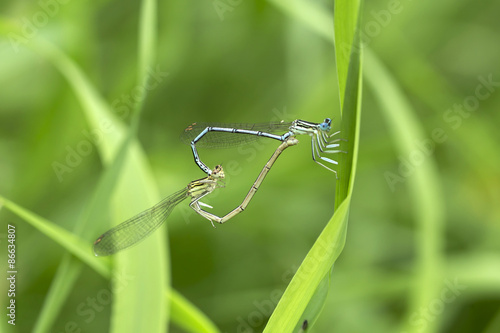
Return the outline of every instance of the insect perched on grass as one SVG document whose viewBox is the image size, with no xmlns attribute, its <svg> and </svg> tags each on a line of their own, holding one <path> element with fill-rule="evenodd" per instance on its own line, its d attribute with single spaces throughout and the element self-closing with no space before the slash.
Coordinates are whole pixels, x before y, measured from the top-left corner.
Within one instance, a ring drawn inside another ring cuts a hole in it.
<svg viewBox="0 0 500 333">
<path fill-rule="evenodd" d="M 322 123 L 314 123 L 302 120 L 295 120 L 292 122 L 278 122 L 251 124 L 193 123 L 186 128 L 181 136 L 181 140 L 185 143 L 191 145 L 192 150 L 195 162 L 208 176 L 212 172 L 201 160 L 197 151 L 197 146 L 208 148 L 222 148 L 238 146 L 244 144 L 250 143 L 260 138 L 268 138 L 278 140 L 284 142 L 287 138 L 299 135 L 311 135 L 312 157 L 315 162 L 332 172 L 337 176 L 337 172 L 324 164 L 326 162 L 334 165 L 338 165 L 338 162 L 322 155 L 320 153 L 330 154 L 344 152 L 340 150 L 332 149 L 339 147 L 339 141 L 346 141 L 343 139 L 328 140 L 341 132 L 338 131 L 332 134 L 328 134 L 331 128 L 332 119 L 326 118 Z M 280 135 L 276 134 L 286 132 Z"/>
</svg>

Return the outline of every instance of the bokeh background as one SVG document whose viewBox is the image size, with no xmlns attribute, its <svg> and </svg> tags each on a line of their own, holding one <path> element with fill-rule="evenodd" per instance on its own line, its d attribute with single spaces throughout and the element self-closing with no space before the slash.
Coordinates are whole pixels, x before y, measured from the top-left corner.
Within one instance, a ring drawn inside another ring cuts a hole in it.
<svg viewBox="0 0 500 333">
<path fill-rule="evenodd" d="M 415 156 L 402 156 L 396 151 L 397 139 L 390 134 L 388 122 L 373 94 L 373 85 L 364 85 L 359 158 L 346 247 L 336 264 L 325 308 L 313 332 L 400 332 L 405 320 L 422 332 L 500 332 L 500 210 L 499 97 L 500 84 L 499 1 L 409 1 L 376 1 L 363 5 L 362 42 L 386 66 L 412 107 L 416 123 L 430 139 L 434 130 L 441 128 L 447 138 L 430 146 L 416 144 Z M 334 45 L 289 14 L 281 1 L 166 1 L 158 5 L 158 47 L 154 69 L 160 79 L 145 100 L 138 136 L 149 161 L 161 195 L 165 196 L 204 176 L 193 162 L 190 148 L 179 141 L 179 134 L 192 122 L 259 122 L 300 119 L 318 122 L 332 116 L 336 131 L 340 117 Z M 94 129 L 88 127 L 79 102 L 67 81 L 50 63 L 30 46 L 38 40 L 50 41 L 74 60 L 123 122 L 129 122 L 137 79 L 138 1 L 98 1 L 36 2 L 7 0 L 0 3 L 2 32 L 0 43 L 0 194 L 69 230 L 88 205 L 103 169 L 95 144 L 68 173 L 56 174 L 53 162 L 64 164 L 70 151 L 78 149 Z M 312 161 L 308 137 L 282 155 L 246 211 L 216 230 L 207 221 L 189 211 L 183 202 L 168 219 L 172 285 L 208 315 L 223 332 L 261 332 L 278 295 L 282 292 L 333 212 L 335 176 Z M 436 184 L 444 225 L 434 237 L 440 239 L 443 274 L 441 296 L 417 313 L 408 313 L 408 302 L 418 271 L 415 267 L 419 231 L 415 224 L 415 205 L 407 185 L 413 174 L 402 169 L 428 163 L 435 165 L 439 176 Z M 4 208 L 0 211 L 2 268 L 6 260 L 6 223 L 17 226 L 18 290 L 18 332 L 31 332 L 63 254 L 62 248 Z M 263 142 L 237 149 L 199 151 L 208 166 L 223 163 L 228 174 L 227 186 L 207 200 L 221 216 L 239 204 L 276 146 L 274 142 Z M 68 319 L 78 323 L 83 332 L 107 332 L 111 307 L 105 305 L 89 324 L 75 311 L 82 302 L 109 284 L 88 267 L 81 274 L 51 332 L 63 332 Z M 306 6 L 313 6 L 324 14 L 333 15 L 333 1 L 308 1 Z M 9 24 L 26 27 L 26 39 L 19 43 L 13 42 Z M 2 277 L 2 309 L 6 303 L 5 281 Z M 401 177 L 395 182 L 388 181 L 389 174 Z M 47 13 L 46 23 L 39 12 Z M 8 328 L 3 317 L 1 327 Z"/>
</svg>

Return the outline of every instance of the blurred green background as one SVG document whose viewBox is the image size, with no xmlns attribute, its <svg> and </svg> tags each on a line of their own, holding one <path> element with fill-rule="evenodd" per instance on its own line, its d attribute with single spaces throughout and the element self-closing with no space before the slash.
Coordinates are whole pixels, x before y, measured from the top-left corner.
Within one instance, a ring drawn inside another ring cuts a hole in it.
<svg viewBox="0 0 500 333">
<path fill-rule="evenodd" d="M 412 106 L 416 123 L 430 140 L 437 128 L 443 140 L 416 144 L 412 155 L 402 156 L 396 149 L 398 142 L 373 93 L 376 84 L 364 85 L 359 159 L 346 246 L 334 269 L 329 297 L 313 332 L 400 332 L 405 320 L 422 332 L 500 332 L 500 174 L 499 133 L 500 82 L 499 1 L 467 1 L 371 1 L 363 6 L 362 44 L 372 50 L 389 71 Z M 161 74 L 145 100 L 138 135 L 163 198 L 204 175 L 193 162 L 190 148 L 179 141 L 180 132 L 192 122 L 259 122 L 300 119 L 317 122 L 332 116 L 337 131 L 340 117 L 334 45 L 288 14 L 282 2 L 248 1 L 162 1 L 158 7 L 158 47 L 153 71 Z M 98 91 L 122 120 L 129 123 L 132 109 L 128 103 L 137 102 L 137 50 L 139 1 L 79 1 L 57 2 L 5 1 L 1 3 L 0 75 L 0 194 L 70 231 L 89 203 L 104 169 L 95 145 L 82 143 L 100 135 L 87 125 L 82 107 L 68 83 L 53 65 L 31 48 L 35 42 L 42 39 L 55 45 L 78 64 Z M 335 176 L 311 161 L 309 138 L 299 138 L 300 144 L 284 153 L 245 212 L 216 229 L 182 203 L 168 219 L 172 286 L 199 307 L 224 332 L 259 332 L 298 266 L 333 212 Z M 415 204 L 407 184 L 416 168 L 425 163 L 437 165 L 439 207 L 443 212 L 444 226 L 431 235 L 440 241 L 440 264 L 444 271 L 440 296 L 418 313 L 408 313 L 408 301 L 419 269 L 415 265 L 419 234 L 415 224 Z M 2 239 L 1 268 L 6 261 L 6 223 L 17 226 L 18 293 L 17 331 L 31 332 L 64 251 L 61 247 L 4 208 L 0 212 Z M 239 204 L 276 146 L 275 142 L 262 142 L 237 149 L 199 151 L 207 166 L 222 163 L 228 175 L 227 187 L 214 193 L 208 201 L 221 216 Z M 89 268 L 84 269 L 51 331 L 64 333 L 66 321 L 76 321 L 83 332 L 108 332 L 111 306 L 104 306 L 89 323 L 75 309 L 110 284 Z M 66 164 L 70 151 L 89 148 L 67 173 L 55 173 L 54 163 Z M 333 15 L 332 1 L 309 1 L 321 14 Z M 13 39 L 9 24 L 25 29 L 25 40 Z M 6 304 L 5 281 L 2 277 L 2 307 Z M 378 82 L 368 68 L 369 82 Z M 108 228 L 104 215 L 102 232 Z"/>
</svg>

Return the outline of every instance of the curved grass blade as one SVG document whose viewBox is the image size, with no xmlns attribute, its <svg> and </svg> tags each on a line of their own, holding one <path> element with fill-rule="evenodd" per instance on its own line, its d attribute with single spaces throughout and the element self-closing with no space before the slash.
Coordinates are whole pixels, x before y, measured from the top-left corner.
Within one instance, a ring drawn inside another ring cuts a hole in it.
<svg viewBox="0 0 500 333">
<path fill-rule="evenodd" d="M 425 215 L 431 218 L 425 223 L 423 217 L 418 219 L 421 223 L 423 229 L 428 230 L 421 236 L 421 253 L 427 252 L 426 259 L 421 258 L 421 266 L 428 266 L 420 276 L 419 280 L 420 290 L 424 290 L 421 296 L 418 296 L 419 291 L 415 291 L 414 299 L 412 308 L 417 309 L 418 304 L 428 305 L 424 300 L 429 298 L 435 288 L 435 275 L 430 272 L 432 267 L 436 267 L 436 262 L 440 262 L 439 245 L 435 235 L 441 233 L 439 232 L 433 235 L 431 229 L 439 230 L 442 223 L 442 213 L 440 209 L 442 200 L 434 196 L 439 190 L 435 192 L 428 198 L 424 199 L 423 191 L 426 186 L 422 184 L 429 184 L 428 190 L 432 190 L 436 189 L 437 179 L 434 166 L 421 171 L 423 175 L 416 177 L 416 182 L 421 184 L 413 188 L 414 193 L 421 193 L 414 197 L 415 207 L 419 207 L 419 203 L 423 200 L 428 203 L 424 206 L 430 209 L 430 214 L 424 213 L 425 208 L 419 208 L 420 213 L 416 214 L 421 217 Z M 400 151 L 407 153 L 409 147 L 407 138 L 410 137 L 416 138 L 420 137 L 422 140 L 421 129 L 420 133 L 414 131 L 415 126 L 412 124 L 418 124 L 418 121 L 412 122 L 407 115 L 411 116 L 411 112 L 404 111 L 403 115 L 397 114 L 403 105 L 403 110 L 408 110 L 406 102 L 400 103 L 402 94 L 398 91 L 393 90 L 391 94 L 395 92 L 397 96 L 396 100 L 397 108 L 395 104 L 388 106 L 385 104 L 383 110 L 392 114 L 388 119 L 392 126 L 402 132 L 406 132 L 406 139 L 400 142 L 401 137 L 397 137 L 396 142 L 404 146 Z M 376 73 L 367 70 L 366 77 L 371 79 L 374 86 L 378 87 L 379 94 L 379 98 L 387 100 L 384 103 L 390 103 L 385 90 L 381 92 L 378 78 L 381 73 Z M 341 52 L 344 47 L 337 45 L 337 62 L 339 67 L 346 58 L 344 55 L 348 52 Z M 306 22 L 312 30 L 325 37 L 327 37 L 325 33 L 325 28 L 318 27 L 314 24 Z M 336 10 L 341 7 L 340 2 L 336 2 Z M 432 198 L 436 199 L 435 204 L 431 204 Z M 336 38 L 339 31 L 336 24 Z M 341 161 L 340 165 L 341 169 L 345 164 Z M 435 221 L 437 223 L 433 226 L 431 221 Z M 436 258 L 432 258 L 433 254 L 437 254 Z M 341 80 L 341 76 L 339 73 L 339 81 Z M 341 73 L 340 67 L 338 72 Z M 376 70 L 380 71 L 380 67 Z M 425 239 L 428 235 L 430 237 Z M 339 85 L 343 83 L 339 82 Z"/>
<path fill-rule="evenodd" d="M 65 253 L 65 254 L 59 265 L 52 281 L 48 292 L 45 297 L 44 302 L 33 328 L 33 333 L 42 333 L 49 332 L 54 324 L 55 321 L 68 297 L 69 293 L 73 290 L 74 285 L 79 277 L 83 267 L 83 263 L 69 253 Z"/>
<path fill-rule="evenodd" d="M 75 226 L 74 232 L 78 235 L 89 241 L 93 240 L 97 232 L 96 228 L 90 228 L 88 222 L 102 219 L 109 214 L 106 213 L 111 205 L 111 197 L 120 175 L 120 171 L 124 164 L 126 155 L 126 151 L 131 139 L 129 130 L 129 136 L 122 146 L 112 164 L 106 168 L 100 180 L 92 199 L 86 210 Z M 57 317 L 73 285 L 78 277 L 82 267 L 82 262 L 67 252 L 62 260 L 55 275 L 45 299 L 42 309 L 38 317 L 33 330 L 36 333 L 41 333 L 49 331 Z"/>
<path fill-rule="evenodd" d="M 306 308 L 303 313 L 298 323 L 293 332 L 305 332 L 314 325 L 314 324 L 319 317 L 325 305 L 327 298 L 330 286 L 330 274 L 327 274 L 320 283 L 317 288 L 315 292 L 308 303 Z"/>
<path fill-rule="evenodd" d="M 117 256 L 117 272 L 126 268 L 137 273 L 132 283 L 115 297 L 113 312 L 118 308 L 121 314 L 117 320 L 113 314 L 112 321 L 120 332 L 131 332 L 135 330 L 152 332 L 163 331 L 166 325 L 167 306 L 161 296 L 166 287 L 166 259 L 164 255 L 166 250 L 161 233 L 156 233 L 145 243 L 140 247 L 128 252 L 126 256 Z M 100 129 L 102 118 L 106 120 L 113 130 L 104 133 L 102 142 L 99 146 L 103 160 L 108 162 L 112 160 L 124 139 L 126 134 L 123 124 L 113 116 L 107 104 L 103 102 L 76 64 L 53 46 L 47 43 L 40 42 L 34 43 L 39 51 L 52 61 L 71 84 L 83 104 L 85 113 L 90 123 Z M 157 202 L 158 195 L 143 152 L 134 140 L 127 154 L 121 176 L 117 187 L 115 199 L 114 216 L 115 223 L 125 220 L 129 215 Z M 134 320 L 134 316 L 151 316 L 154 320 Z M 143 258 L 147 258 L 147 265 Z M 134 198 L 129 197 L 132 193 Z"/>
<path fill-rule="evenodd" d="M 340 254 L 344 246 L 347 229 L 347 225 L 348 211 L 350 200 L 346 199 L 340 206 L 332 218 L 326 226 L 301 264 L 298 270 L 292 279 L 271 317 L 264 331 L 265 332 L 292 332 L 295 327 L 300 324 L 303 314 L 320 284 L 330 271 L 333 264 Z"/>
<path fill-rule="evenodd" d="M 110 279 L 113 273 L 110 260 L 97 258 L 91 254 L 89 243 L 84 241 L 66 230 L 47 220 L 0 196 L 0 207 L 4 207 L 12 212 L 57 243 L 81 262 L 86 264 L 104 278 Z M 172 289 L 172 292 L 166 292 L 162 295 L 170 305 L 170 311 L 172 314 L 172 321 L 189 332 L 210 333 L 215 333 L 219 332 L 215 325 L 198 309 L 176 291 Z M 76 266 L 69 271 L 73 274 L 82 267 Z M 53 297 L 60 298 L 61 296 L 56 293 Z M 64 292 L 59 289 L 58 292 Z M 68 275 L 60 275 L 63 277 Z"/>
<path fill-rule="evenodd" d="M 410 332 L 417 332 L 419 327 L 411 324 L 410 317 L 413 313 L 418 313 L 419 309 L 428 307 L 431 302 L 438 297 L 441 286 L 443 273 L 443 246 L 442 241 L 444 213 L 441 207 L 444 207 L 437 170 L 432 157 L 428 156 L 425 162 L 416 168 L 412 176 L 403 181 L 408 183 L 413 204 L 415 217 L 420 229 L 417 244 L 417 267 L 418 275 L 415 288 L 412 289 L 412 294 L 408 316 L 403 324 L 403 330 Z M 366 52 L 367 70 L 367 80 L 380 104 L 390 128 L 400 155 L 407 156 L 417 149 L 416 142 L 422 142 L 426 140 L 423 130 L 410 105 L 399 88 L 396 82 L 372 52 Z M 428 324 L 428 332 L 434 332 L 440 323 L 436 320 Z"/>
<path fill-rule="evenodd" d="M 172 289 L 170 298 L 172 303 L 170 315 L 174 323 L 181 328 L 188 332 L 197 333 L 217 333 L 219 332 L 218 328 L 214 325 L 206 315 L 196 308 L 183 296 L 173 289 Z"/>
<path fill-rule="evenodd" d="M 29 211 L 7 199 L 1 196 L 0 197 L 0 201 L 4 207 L 20 217 L 49 238 L 53 240 L 101 275 L 106 278 L 111 278 L 110 264 L 110 260 L 98 260 L 92 255 L 90 243 L 87 242 L 70 232 Z"/>
<path fill-rule="evenodd" d="M 162 292 L 168 286 L 164 282 L 166 278 L 165 260 L 162 256 L 165 246 L 159 250 L 153 251 L 147 255 L 145 251 L 142 257 L 146 257 L 152 264 L 154 274 L 141 274 L 134 282 L 135 288 L 126 288 L 126 292 L 121 293 L 116 299 L 129 298 L 122 302 L 121 309 L 129 315 L 122 315 L 120 319 L 114 321 L 125 325 L 123 329 L 118 328 L 119 331 L 124 332 L 136 329 L 150 331 L 164 331 L 166 326 L 167 306 L 161 296 Z M 105 163 L 112 160 L 125 134 L 123 125 L 112 114 L 109 107 L 101 98 L 76 65 L 64 54 L 51 45 L 42 41 L 34 40 L 29 45 L 38 52 L 42 54 L 54 64 L 67 79 L 74 89 L 76 94 L 83 106 L 91 127 L 99 129 L 103 121 L 111 124 L 112 129 L 111 133 L 105 133 L 103 141 L 98 146 L 102 159 Z M 131 162 L 133 170 L 136 165 L 136 177 L 151 180 L 151 176 L 147 176 L 148 169 L 143 168 L 146 164 L 137 143 L 131 149 L 131 154 L 127 160 L 129 168 Z M 127 321 L 133 320 L 132 313 L 136 315 L 145 310 L 156 320 L 144 321 L 139 321 L 139 327 L 127 326 Z M 129 266 L 130 262 L 135 262 L 137 268 L 143 264 L 143 259 L 137 257 L 132 261 L 125 256 L 124 265 Z M 141 296 L 139 290 L 144 285 L 148 286 L 146 295 L 143 288 Z M 151 186 L 152 182 L 143 181 L 145 188 Z M 149 299 L 147 304 L 141 305 L 145 299 Z M 124 191 L 131 193 L 141 193 L 138 191 Z M 157 244 L 161 237 L 156 234 Z M 150 309 L 145 305 L 151 305 L 153 315 Z M 141 267 L 137 272 L 144 272 Z M 142 278 L 149 281 L 141 282 Z M 144 198 L 148 197 L 146 192 Z M 118 269 L 122 265 L 117 265 Z M 156 263 L 152 263 L 156 259 Z"/>
<path fill-rule="evenodd" d="M 309 328 L 314 322 L 322 308 L 318 303 L 309 305 L 312 302 L 324 302 L 328 288 L 324 288 L 324 284 L 327 280 L 333 265 L 344 247 L 349 213 L 349 208 L 356 169 L 359 135 L 359 129 L 361 102 L 361 55 L 359 45 L 359 36 L 356 27 L 359 23 L 358 12 L 360 7 L 354 7 L 358 10 L 352 10 L 352 4 L 345 4 L 335 13 L 335 17 L 341 20 L 347 15 L 351 15 L 350 22 L 355 22 L 352 30 L 357 32 L 352 35 L 348 33 L 336 34 L 338 42 L 353 45 L 351 49 L 357 52 L 351 52 L 349 61 L 338 63 L 337 66 L 344 66 L 346 76 L 339 78 L 339 86 L 345 86 L 345 94 L 341 95 L 343 99 L 341 132 L 348 141 L 341 144 L 341 149 L 349 153 L 340 155 L 340 179 L 337 185 L 337 193 L 335 201 L 336 211 L 305 258 L 286 290 L 268 322 L 264 332 L 291 332 L 302 324 L 306 316 L 311 316 L 311 323 L 307 322 Z M 325 29 L 317 29 L 315 24 L 307 22 L 313 29 L 322 31 Z M 318 287 L 323 284 L 323 288 Z"/>
<path fill-rule="evenodd" d="M 355 35 L 358 24 L 360 9 L 360 0 L 353 1 L 334 1 L 334 12 L 335 48 L 337 70 L 339 81 L 339 91 L 341 107 L 343 111 L 344 103 L 344 97 L 346 93 L 346 88 L 349 69 L 351 62 L 351 58 L 353 54 L 358 54 L 360 50 L 360 43 L 356 44 L 352 42 L 356 39 Z"/>
<path fill-rule="evenodd" d="M 165 243 L 165 233 L 156 233 L 150 236 L 148 241 L 129 251 L 129 254 L 120 254 L 116 256 L 117 262 L 122 271 L 140 272 L 137 280 L 132 288 L 126 292 L 117 294 L 113 305 L 111 319 L 111 332 L 130 332 L 139 331 L 164 332 L 168 331 L 169 310 L 170 306 L 168 299 L 162 297 L 164 293 L 170 296 L 169 261 L 168 248 Z M 129 169 L 125 167 L 122 173 L 123 181 L 120 185 L 126 189 L 131 190 L 135 197 L 145 196 L 150 198 L 145 206 L 146 207 L 159 201 L 158 192 L 145 155 L 136 138 L 145 96 L 135 106 L 127 141 L 130 141 L 130 160 Z M 149 78 L 147 71 L 152 65 L 156 48 L 156 0 L 142 0 L 139 24 L 139 44 L 138 83 L 144 86 Z M 118 205 L 115 205 L 117 221 L 122 221 L 131 214 L 125 210 L 120 210 Z M 119 202 L 123 205 L 129 198 L 121 192 L 119 186 L 117 190 Z M 142 271 L 147 264 L 149 269 Z M 139 189 L 136 194 L 132 189 Z M 145 282 L 149 286 L 144 289 Z M 149 245 L 149 249 L 143 248 Z M 124 143 L 122 149 L 126 148 Z"/>
<path fill-rule="evenodd" d="M 142 0 L 141 5 L 139 27 L 139 37 L 138 60 L 138 83 L 144 83 L 148 78 L 148 70 L 154 63 L 156 53 L 157 35 L 157 0 Z M 140 106 L 137 106 L 138 111 L 142 109 Z M 144 101 L 143 97 L 140 102 Z"/>
<path fill-rule="evenodd" d="M 333 21 L 330 15 L 325 12 L 324 8 L 315 2 L 300 0 L 270 0 L 274 5 L 286 15 L 304 24 L 311 30 L 323 37 L 328 41 L 333 41 L 334 37 Z"/>
<path fill-rule="evenodd" d="M 107 122 L 111 119 L 113 124 L 111 133 L 107 134 L 105 139 L 99 146 L 99 151 L 104 164 L 112 162 L 114 147 L 118 147 L 124 129 L 123 124 L 112 115 L 107 104 L 103 102 L 85 77 L 80 69 L 63 54 L 52 46 L 42 43 L 33 47 L 37 51 L 44 55 L 56 65 L 72 85 L 84 108 L 90 127 L 99 128 L 101 122 Z M 107 271 L 94 262 L 85 260 L 91 252 L 83 240 L 67 243 L 62 240 L 67 231 L 53 224 L 43 226 L 44 219 L 40 219 L 41 223 L 34 223 L 33 225 L 52 239 L 59 243 L 74 255 L 86 263 L 102 276 L 109 279 L 112 271 Z M 169 292 L 165 291 L 165 298 L 170 305 L 173 313 L 185 313 L 181 318 L 172 318 L 178 325 L 184 322 L 184 326 L 190 326 L 199 321 L 200 311 L 193 305 L 186 302 L 181 306 L 177 304 L 177 298 L 171 296 Z M 7 21 L 0 19 L 0 34 L 6 35 L 20 27 Z M 64 302 L 66 295 L 54 295 L 52 303 Z M 215 327 L 215 324 L 205 325 L 209 321 L 206 317 L 200 327 Z M 198 332 L 218 332 L 218 329 L 205 329 Z M 40 320 L 50 325 L 51 318 Z M 81 248 L 77 249 L 74 244 L 82 244 Z M 56 280 L 69 282 L 71 279 L 66 280 L 62 278 Z M 64 273 L 68 270 L 63 267 L 60 271 Z M 61 308 L 56 303 L 53 308 Z M 35 215 L 26 211 L 27 215 Z M 139 147 L 133 147 L 135 152 Z M 167 315 L 171 311 L 164 311 Z M 179 308 L 183 311 L 174 311 Z M 59 230 L 63 236 L 58 235 Z M 71 288 L 59 285 L 67 289 Z M 60 294 L 63 290 L 57 290 Z M 55 317 L 52 313 L 50 317 Z M 19 215 L 23 217 L 24 213 Z"/>
</svg>

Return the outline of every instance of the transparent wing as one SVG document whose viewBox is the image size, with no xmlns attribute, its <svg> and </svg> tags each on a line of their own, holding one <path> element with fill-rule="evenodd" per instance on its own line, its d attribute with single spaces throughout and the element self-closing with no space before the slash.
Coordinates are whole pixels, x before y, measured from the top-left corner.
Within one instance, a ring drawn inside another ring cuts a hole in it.
<svg viewBox="0 0 500 333">
<path fill-rule="evenodd" d="M 193 140 L 207 127 L 213 127 L 232 128 L 257 131 L 273 134 L 283 134 L 287 132 L 292 123 L 290 122 L 271 122 L 267 123 L 248 124 L 242 123 L 194 123 L 188 126 L 183 132 L 180 137 L 181 141 L 186 144 L 190 145 Z M 211 131 L 202 137 L 200 141 L 196 143 L 196 147 L 207 148 L 228 148 L 242 145 L 250 143 L 262 138 L 260 136 L 248 134 L 217 132 Z"/>
<path fill-rule="evenodd" d="M 94 252 L 96 256 L 105 256 L 110 255 L 133 245 L 141 241 L 162 225 L 162 224 L 170 214 L 174 207 L 187 198 L 189 189 L 185 188 L 167 197 L 157 204 L 150 208 L 123 222 L 101 235 L 94 243 Z"/>
</svg>

